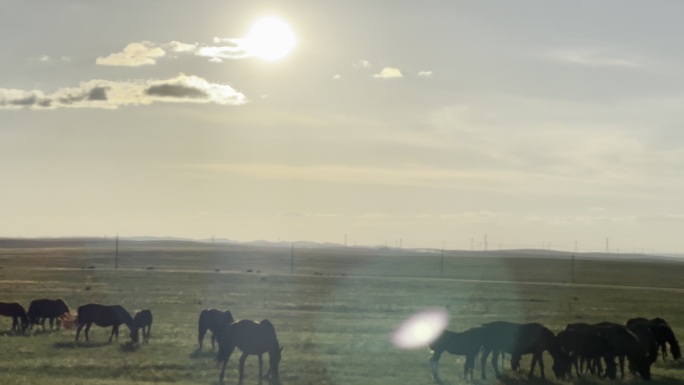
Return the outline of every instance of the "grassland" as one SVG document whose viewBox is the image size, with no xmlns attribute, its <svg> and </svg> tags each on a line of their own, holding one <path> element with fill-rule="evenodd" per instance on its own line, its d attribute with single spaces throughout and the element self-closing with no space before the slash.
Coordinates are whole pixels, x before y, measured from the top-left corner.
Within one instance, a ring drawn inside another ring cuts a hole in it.
<svg viewBox="0 0 684 385">
<path fill-rule="evenodd" d="M 5 332 L 0 338 L 0 384 L 147 384 L 152 383 L 217 384 L 218 371 L 207 337 L 203 354 L 197 356 L 197 315 L 204 308 L 230 309 L 237 318 L 256 319 L 269 318 L 274 323 L 284 348 L 281 375 L 284 385 L 363 384 L 432 384 L 427 368 L 428 348 L 406 351 L 393 348 L 388 337 L 402 320 L 424 308 L 446 306 L 451 314 L 449 329 L 462 330 L 491 320 L 538 321 L 559 332 L 568 322 L 623 321 L 634 316 L 664 316 L 679 336 L 684 335 L 684 302 L 679 300 L 684 292 L 684 263 L 643 258 L 607 260 L 584 254 L 571 258 L 571 254 L 531 252 L 444 252 L 402 250 L 345 248 L 319 248 L 297 249 L 186 242 L 120 242 L 116 270 L 113 240 L 0 240 L 0 301 L 17 301 L 27 307 L 32 299 L 62 297 L 74 308 L 87 302 L 121 304 L 130 311 L 149 307 L 155 315 L 151 343 L 135 349 L 126 349 L 124 334 L 118 343 L 106 344 L 110 330 L 93 326 L 90 342 L 74 342 L 74 331 L 35 332 L 29 336 L 16 336 Z M 653 369 L 655 383 L 684 384 L 684 364 L 658 361 Z M 465 383 L 461 378 L 463 358 L 445 355 L 439 371 L 446 385 Z M 247 360 L 245 384 L 257 384 L 256 357 Z M 226 376 L 227 384 L 237 384 L 237 358 L 232 358 Z M 524 376 L 509 371 L 502 381 L 507 384 L 530 383 Z M 10 329 L 11 318 L 0 318 L 0 330 Z M 603 383 L 590 377 L 576 383 Z M 495 383 L 499 380 L 483 381 L 475 379 L 474 383 Z"/>
</svg>

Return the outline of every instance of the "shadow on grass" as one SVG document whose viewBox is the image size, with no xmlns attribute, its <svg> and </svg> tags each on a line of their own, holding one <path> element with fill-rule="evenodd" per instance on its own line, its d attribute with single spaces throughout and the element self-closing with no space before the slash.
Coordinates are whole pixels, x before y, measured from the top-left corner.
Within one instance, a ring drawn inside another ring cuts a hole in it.
<svg viewBox="0 0 684 385">
<path fill-rule="evenodd" d="M 120 351 L 123 352 L 134 352 L 141 348 L 139 343 L 135 343 L 131 341 L 126 342 L 120 345 Z"/>
<path fill-rule="evenodd" d="M 195 350 L 188 355 L 192 359 L 207 358 L 205 357 L 214 358 L 216 357 L 216 351 L 206 350 L 200 352 L 197 348 L 196 350 Z"/>
<path fill-rule="evenodd" d="M 29 335 L 28 333 L 24 332 L 19 332 L 7 330 L 8 331 L 4 331 L 0 332 L 0 336 L 7 337 L 28 337 Z"/>
<path fill-rule="evenodd" d="M 57 342 L 53 344 L 54 347 L 60 349 L 66 349 L 87 348 L 95 348 L 112 345 L 107 342 L 91 342 L 71 341 L 68 342 Z"/>
</svg>

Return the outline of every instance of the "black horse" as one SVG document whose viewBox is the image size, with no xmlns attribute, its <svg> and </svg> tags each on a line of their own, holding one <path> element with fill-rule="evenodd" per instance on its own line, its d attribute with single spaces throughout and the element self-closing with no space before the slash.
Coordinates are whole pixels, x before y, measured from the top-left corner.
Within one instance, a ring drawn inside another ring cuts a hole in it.
<svg viewBox="0 0 684 385">
<path fill-rule="evenodd" d="M 595 325 L 583 324 L 570 324 L 564 330 L 557 334 L 557 339 L 562 351 L 570 357 L 571 366 L 574 366 L 575 372 L 578 377 L 584 372 L 585 364 L 587 369 L 593 374 L 603 377 L 603 366 L 600 360 L 604 359 L 606 366 L 606 372 L 614 379 L 616 371 L 615 362 L 615 354 L 612 347 L 607 339 L 603 337 Z"/>
<path fill-rule="evenodd" d="M 59 330 L 61 323 L 61 318 L 70 312 L 69 308 L 65 301 L 61 299 L 36 299 L 30 303 L 28 311 L 28 316 L 30 323 L 30 328 L 33 329 L 34 325 L 40 324 L 45 331 L 45 319 L 49 320 L 50 329 L 53 329 L 55 323 L 58 330 Z"/>
<path fill-rule="evenodd" d="M 29 323 L 27 315 L 25 310 L 21 304 L 14 302 L 9 303 L 7 302 L 0 302 L 0 315 L 5 316 L 12 317 L 12 326 L 11 331 L 24 332 L 27 328 Z"/>
<path fill-rule="evenodd" d="M 533 323 L 521 324 L 503 321 L 497 321 L 482 325 L 484 329 L 483 350 L 481 359 L 482 379 L 486 379 L 486 361 L 491 351 L 493 353 L 491 362 L 497 377 L 501 376 L 498 367 L 498 359 L 501 352 L 507 352 L 511 354 L 512 367 L 519 366 L 520 357 L 525 354 L 533 354 L 529 377 L 532 378 L 536 363 L 540 365 L 541 378 L 545 378 L 543 358 L 543 352 L 548 350 L 554 361 L 552 368 L 557 378 L 564 379 L 569 365 L 569 358 L 563 353 L 553 332 L 539 323 Z"/>
<path fill-rule="evenodd" d="M 681 357 L 681 350 L 674 333 L 667 322 L 663 319 L 658 317 L 652 319 L 648 319 L 642 317 L 634 318 L 627 321 L 626 325 L 629 326 L 636 323 L 642 323 L 648 325 L 651 330 L 662 353 L 662 358 L 667 359 L 667 351 L 666 347 L 669 343 L 671 353 L 674 359 L 677 360 Z"/>
<path fill-rule="evenodd" d="M 129 329 L 131 338 L 133 342 L 138 342 L 139 337 L 138 330 L 135 325 L 132 318 L 126 309 L 119 305 L 113 305 L 109 306 L 105 305 L 91 303 L 79 307 L 77 311 L 77 317 L 68 323 L 78 325 L 75 340 L 78 341 L 81 330 L 85 325 L 85 333 L 86 341 L 89 341 L 89 330 L 93 323 L 99 326 L 104 327 L 112 326 L 112 331 L 108 342 L 110 343 L 115 335 L 118 342 L 118 332 L 120 324 L 125 324 Z"/>
<path fill-rule="evenodd" d="M 482 346 L 484 329 L 483 327 L 475 327 L 462 332 L 455 332 L 446 330 L 428 347 L 432 350 L 432 354 L 428 360 L 432 378 L 437 381 L 438 377 L 438 366 L 440 357 L 444 351 L 454 355 L 466 355 L 466 361 L 464 367 L 464 379 L 467 379 L 469 372 L 471 380 L 473 377 L 474 361 Z"/>
<path fill-rule="evenodd" d="M 281 358 L 282 349 L 279 344 L 274 326 L 269 320 L 265 319 L 260 322 L 256 322 L 251 320 L 242 320 L 232 323 L 224 328 L 224 330 L 218 335 L 219 347 L 217 358 L 218 363 L 223 363 L 219 378 L 219 383 L 223 384 L 224 373 L 229 359 L 235 348 L 239 348 L 242 353 L 239 363 L 239 384 L 242 384 L 244 377 L 244 365 L 248 355 L 257 355 L 259 360 L 259 383 L 261 383 L 262 377 L 262 369 L 263 363 L 262 356 L 265 352 L 269 354 L 269 369 L 267 373 L 270 385 L 280 385 L 279 372 L 278 368 Z"/>
<path fill-rule="evenodd" d="M 211 340 L 212 344 L 212 350 L 214 350 L 217 336 L 226 326 L 236 321 L 235 320 L 231 312 L 227 310 L 225 312 L 215 309 L 205 309 L 200 312 L 198 324 L 198 340 L 199 346 L 198 353 L 202 351 L 203 340 L 207 331 L 208 330 L 212 332 Z"/>
<path fill-rule="evenodd" d="M 612 349 L 613 353 L 618 359 L 622 380 L 624 377 L 624 362 L 626 357 L 628 359 L 630 371 L 637 372 L 644 380 L 651 380 L 650 366 L 652 362 L 650 355 L 652 342 L 647 335 L 642 334 L 644 329 L 642 328 L 638 335 L 623 325 L 610 322 L 603 322 L 595 324 L 597 330 L 608 342 Z M 607 371 L 605 375 L 614 380 L 616 375 Z"/>
<path fill-rule="evenodd" d="M 148 308 L 143 310 L 140 310 L 135 313 L 133 320 L 136 328 L 142 330 L 143 343 L 149 343 L 150 333 L 151 335 L 151 326 L 153 321 L 153 317 L 151 312 Z"/>
</svg>

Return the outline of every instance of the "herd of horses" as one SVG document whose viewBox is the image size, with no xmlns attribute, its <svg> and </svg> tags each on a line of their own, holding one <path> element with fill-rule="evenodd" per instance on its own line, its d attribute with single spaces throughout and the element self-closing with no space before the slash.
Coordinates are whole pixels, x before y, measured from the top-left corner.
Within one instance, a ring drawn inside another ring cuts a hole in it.
<svg viewBox="0 0 684 385">
<path fill-rule="evenodd" d="M 114 338 L 118 341 L 119 327 L 123 324 L 129 329 L 131 341 L 138 344 L 141 331 L 144 343 L 148 344 L 153 320 L 152 312 L 148 309 L 136 311 L 133 317 L 124 307 L 117 305 L 106 305 L 91 303 L 79 306 L 74 317 L 65 301 L 61 299 L 38 299 L 31 302 L 28 311 L 18 302 L 0 302 L 0 316 L 12 317 L 12 332 L 25 333 L 40 325 L 45 331 L 45 321 L 49 322 L 50 329 L 64 327 L 68 329 L 76 328 L 75 342 L 79 340 L 81 330 L 85 327 L 85 339 L 89 342 L 89 330 L 93 324 L 102 327 L 112 327 L 108 343 Z M 214 309 L 205 309 L 200 312 L 198 323 L 198 338 L 199 348 L 197 352 L 201 352 L 204 338 L 207 332 L 211 331 L 212 350 L 216 349 L 215 344 L 219 346 L 216 359 L 222 366 L 219 376 L 219 383 L 223 383 L 227 364 L 236 347 L 242 352 L 239 362 L 239 384 L 243 383 L 245 360 L 250 355 L 257 355 L 259 366 L 259 383 L 264 378 L 268 378 L 271 385 L 280 385 L 279 367 L 282 349 L 279 344 L 273 323 L 266 319 L 261 321 L 243 320 L 236 321 L 231 312 Z M 269 354 L 269 369 L 263 376 L 263 354 Z"/>
<path fill-rule="evenodd" d="M 446 330 L 429 346 L 432 352 L 428 362 L 432 379 L 439 380 L 438 367 L 440 357 L 444 352 L 465 356 L 464 379 L 473 378 L 474 362 L 480 353 L 481 378 L 486 380 L 486 363 L 490 354 L 492 354 L 491 364 L 497 377 L 501 376 L 498 360 L 508 352 L 512 370 L 520 370 L 520 360 L 522 355 L 531 354 L 532 358 L 529 375 L 531 379 L 538 363 L 541 378 L 545 378 L 543 354 L 546 350 L 553 359 L 552 369 L 557 379 L 564 380 L 573 378 L 573 369 L 576 376 L 580 377 L 588 371 L 592 375 L 613 380 L 617 378 L 617 370 L 620 369 L 620 377 L 624 378 L 625 358 L 627 362 L 629 371 L 647 381 L 651 379 L 651 365 L 657 360 L 660 351 L 663 360 L 667 358 L 667 345 L 675 361 L 681 357 L 680 347 L 672 329 L 663 318 L 633 318 L 622 324 L 610 322 L 602 322 L 594 324 L 582 323 L 568 324 L 565 329 L 556 334 L 540 323 L 516 323 L 504 321 L 491 322 L 460 332 Z"/>
</svg>

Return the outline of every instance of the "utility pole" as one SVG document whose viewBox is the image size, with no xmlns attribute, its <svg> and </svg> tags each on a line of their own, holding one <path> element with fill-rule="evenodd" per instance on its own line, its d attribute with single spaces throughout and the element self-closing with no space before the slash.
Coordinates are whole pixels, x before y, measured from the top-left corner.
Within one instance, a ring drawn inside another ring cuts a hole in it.
<svg viewBox="0 0 684 385">
<path fill-rule="evenodd" d="M 115 270 L 118 270 L 118 255 L 119 241 L 119 237 L 117 233 L 116 237 L 115 246 Z"/>
<path fill-rule="evenodd" d="M 484 246 L 484 251 L 487 251 L 488 249 L 487 233 L 486 235 L 485 233 L 484 238 L 484 243 L 483 248 Z"/>
<path fill-rule="evenodd" d="M 294 243 L 292 243 L 291 246 L 291 275 L 293 274 L 294 268 Z"/>
<path fill-rule="evenodd" d="M 344 237 L 344 245 L 346 249 L 347 246 L 347 234 L 345 234 Z"/>
<path fill-rule="evenodd" d="M 443 276 L 444 257 L 444 249 L 445 245 L 443 240 L 441 254 L 440 272 L 440 278 L 444 277 Z"/>
</svg>

